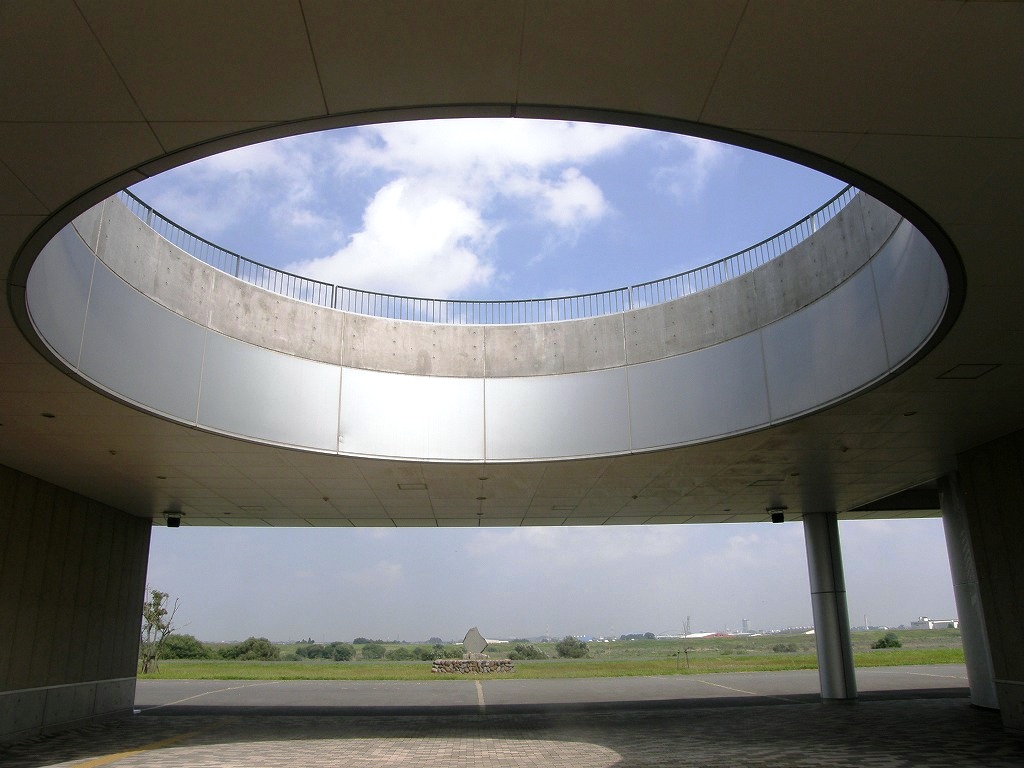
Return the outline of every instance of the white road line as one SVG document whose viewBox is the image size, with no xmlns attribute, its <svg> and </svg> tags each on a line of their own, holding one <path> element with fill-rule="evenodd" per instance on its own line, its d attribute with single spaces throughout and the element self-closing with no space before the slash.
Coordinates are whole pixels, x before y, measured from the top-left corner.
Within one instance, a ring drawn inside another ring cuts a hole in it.
<svg viewBox="0 0 1024 768">
<path fill-rule="evenodd" d="M 965 676 L 943 675 L 915 672 L 905 672 L 905 674 L 913 676 L 921 676 L 939 678 L 945 679 L 964 680 L 969 679 Z"/>
<path fill-rule="evenodd" d="M 144 708 L 136 708 L 141 712 L 146 712 L 161 708 L 172 706 L 191 700 L 216 693 L 237 690 L 244 688 L 278 684 L 284 681 L 269 681 L 267 682 L 255 683 L 211 690 L 175 701 Z"/>
<path fill-rule="evenodd" d="M 757 697 L 773 699 L 796 703 L 800 703 L 798 700 L 785 697 L 749 691 L 731 687 L 708 681 L 698 679 L 697 682 L 731 691 L 753 696 Z"/>
<path fill-rule="evenodd" d="M 482 685 L 480 681 L 476 679 L 475 684 L 477 695 L 478 710 L 481 714 L 484 713 L 486 707 Z"/>
</svg>

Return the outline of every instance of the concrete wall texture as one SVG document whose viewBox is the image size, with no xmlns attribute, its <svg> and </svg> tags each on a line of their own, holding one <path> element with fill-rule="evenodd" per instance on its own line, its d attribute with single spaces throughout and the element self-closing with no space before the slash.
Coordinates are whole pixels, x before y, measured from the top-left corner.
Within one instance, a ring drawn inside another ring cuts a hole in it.
<svg viewBox="0 0 1024 768">
<path fill-rule="evenodd" d="M 248 344 L 310 360 L 360 369 L 425 376 L 480 378 L 522 377 L 593 371 L 658 360 L 710 347 L 749 333 L 781 319 L 822 298 L 850 278 L 884 245 L 902 219 L 897 213 L 867 195 L 860 194 L 818 232 L 769 263 L 741 277 L 697 293 L 651 307 L 589 319 L 517 325 L 449 325 L 403 321 L 352 314 L 307 304 L 257 288 L 198 261 L 165 240 L 113 198 L 81 215 L 73 224 L 83 241 L 111 271 L 148 298 L 192 322 Z"/>
<path fill-rule="evenodd" d="M 1004 724 L 1024 733 L 1024 657 L 1019 640 L 1024 636 L 1024 612 L 1020 601 L 1024 591 L 1024 516 L 1021 512 L 1021 500 L 1024 496 L 1024 432 L 1018 432 L 962 454 L 959 458 L 959 470 L 982 599 L 997 694 Z"/>
<path fill-rule="evenodd" d="M 133 704 L 141 614 L 152 522 L 108 507 L 15 470 L 0 465 L 0 740 L 14 739 L 103 715 L 130 710 Z"/>
<path fill-rule="evenodd" d="M 115 199 L 93 209 L 49 243 L 33 267 L 27 286 L 27 305 L 36 331 L 73 372 L 116 396 L 185 424 L 258 441 L 344 455 L 459 462 L 524 461 L 623 454 L 697 443 L 778 424 L 841 399 L 893 373 L 930 337 L 947 304 L 946 276 L 934 250 L 909 223 L 875 200 L 860 194 L 834 219 L 788 252 L 741 277 L 673 301 L 596 318 L 520 325 L 447 325 L 362 316 L 313 306 L 254 287 L 198 262 L 158 236 Z"/>
</svg>

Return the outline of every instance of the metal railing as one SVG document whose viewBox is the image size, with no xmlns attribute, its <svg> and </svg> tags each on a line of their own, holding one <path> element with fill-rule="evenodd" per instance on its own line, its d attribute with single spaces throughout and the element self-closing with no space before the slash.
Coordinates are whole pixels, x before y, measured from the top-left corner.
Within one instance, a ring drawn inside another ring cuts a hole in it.
<svg viewBox="0 0 1024 768">
<path fill-rule="evenodd" d="M 708 289 L 747 273 L 771 261 L 800 243 L 837 215 L 859 192 L 855 187 L 847 186 L 826 203 L 790 227 L 744 250 L 692 270 L 645 283 L 588 294 L 540 299 L 508 300 L 481 300 L 433 299 L 388 294 L 345 287 L 301 276 L 256 262 L 221 247 L 179 226 L 126 189 L 118 193 L 118 198 L 138 217 L 168 241 L 206 264 L 255 286 L 298 300 L 325 307 L 382 318 L 452 324 L 520 324 L 582 319 L 620 313 L 666 302 Z"/>
</svg>

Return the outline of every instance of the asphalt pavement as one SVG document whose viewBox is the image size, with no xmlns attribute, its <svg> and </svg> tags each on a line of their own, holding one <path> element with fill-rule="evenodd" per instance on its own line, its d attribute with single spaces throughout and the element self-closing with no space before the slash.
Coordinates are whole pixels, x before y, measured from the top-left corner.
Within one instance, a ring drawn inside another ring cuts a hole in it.
<svg viewBox="0 0 1024 768">
<path fill-rule="evenodd" d="M 547 711 L 553 709 L 587 709 L 730 706 L 819 701 L 819 681 L 816 669 L 780 672 L 750 672 L 698 675 L 597 678 L 472 680 L 459 677 L 427 681 L 223 681 L 139 680 L 135 708 L 142 714 L 180 715 L 195 714 L 396 714 Z M 857 671 L 858 692 L 861 699 L 902 697 L 967 696 L 967 680 L 964 665 L 865 668 Z"/>
</svg>

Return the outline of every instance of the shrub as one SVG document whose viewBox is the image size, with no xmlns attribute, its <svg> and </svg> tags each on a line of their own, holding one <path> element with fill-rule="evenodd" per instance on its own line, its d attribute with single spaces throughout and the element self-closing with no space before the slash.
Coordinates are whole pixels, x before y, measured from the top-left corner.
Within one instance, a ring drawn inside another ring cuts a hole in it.
<svg viewBox="0 0 1024 768">
<path fill-rule="evenodd" d="M 209 659 L 214 657 L 214 653 L 208 647 L 191 635 L 185 634 L 180 635 L 172 634 L 164 640 L 160 650 L 160 655 L 166 659 Z"/>
<path fill-rule="evenodd" d="M 410 649 L 403 647 L 398 647 L 386 651 L 384 657 L 386 659 L 390 661 L 407 661 L 416 658 L 414 654 Z M 365 656 L 366 647 L 364 647 L 364 654 Z"/>
<path fill-rule="evenodd" d="M 780 643 L 773 646 L 772 651 L 778 653 L 795 653 L 799 650 L 796 645 L 792 643 L 784 644 Z"/>
<path fill-rule="evenodd" d="M 556 650 L 559 657 L 568 658 L 583 658 L 589 656 L 589 649 L 587 643 L 571 636 L 567 636 L 556 644 Z"/>
<path fill-rule="evenodd" d="M 897 648 L 902 647 L 902 644 L 895 633 L 889 632 L 882 638 L 871 645 L 872 649 Z"/>
<path fill-rule="evenodd" d="M 268 661 L 280 659 L 280 649 L 272 644 L 267 638 L 251 637 L 239 644 L 222 648 L 220 652 L 222 658 L 244 660 L 261 660 Z"/>
<path fill-rule="evenodd" d="M 509 658 L 513 660 L 527 660 L 546 659 L 547 655 L 542 651 L 531 644 L 527 643 L 517 643 L 509 654 Z"/>
<path fill-rule="evenodd" d="M 367 643 L 362 646 L 361 654 L 364 659 L 378 660 L 384 658 L 386 653 L 386 648 L 382 645 L 378 643 Z"/>
<path fill-rule="evenodd" d="M 348 661 L 353 657 L 354 653 L 353 647 L 347 643 L 339 642 L 333 642 L 328 644 L 315 644 L 301 645 L 297 647 L 296 653 L 299 657 L 311 659 L 322 659 L 336 661 Z"/>
<path fill-rule="evenodd" d="M 462 658 L 463 652 L 460 647 L 452 646 L 446 646 L 442 644 L 435 644 L 429 647 L 418 646 L 411 651 L 414 658 L 425 661 L 433 661 L 437 659 L 454 658 Z"/>
</svg>

